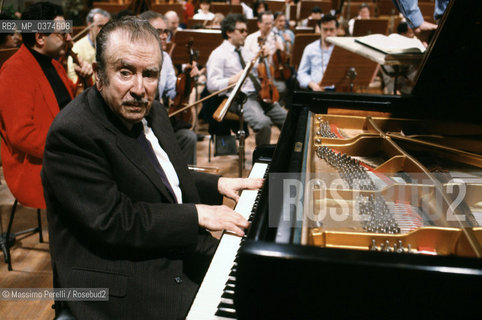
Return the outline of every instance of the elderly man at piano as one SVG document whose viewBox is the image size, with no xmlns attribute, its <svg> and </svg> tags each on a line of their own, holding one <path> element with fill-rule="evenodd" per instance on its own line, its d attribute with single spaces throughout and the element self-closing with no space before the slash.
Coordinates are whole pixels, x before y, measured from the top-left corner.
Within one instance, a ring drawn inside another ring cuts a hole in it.
<svg viewBox="0 0 482 320">
<path fill-rule="evenodd" d="M 262 185 L 263 179 L 232 179 L 196 172 L 190 172 L 177 144 L 165 109 L 155 100 L 162 61 L 161 45 L 158 32 L 146 21 L 132 16 L 107 23 L 98 35 L 97 52 L 95 65 L 96 86 L 88 89 L 65 108 L 53 122 L 47 138 L 42 175 L 47 205 L 50 244 L 55 285 L 65 288 L 85 288 L 100 287 L 109 289 L 108 301 L 68 301 L 67 304 L 76 319 L 181 319 L 185 316 L 218 242 L 206 230 L 224 230 L 242 236 L 249 223 L 242 215 L 221 204 L 222 195 L 238 200 L 238 191 L 246 188 L 255 189 Z"/>
<path fill-rule="evenodd" d="M 338 23 L 335 16 L 329 15 L 324 15 L 320 21 L 320 27 L 321 31 L 320 40 L 316 40 L 305 47 L 298 69 L 297 78 L 301 89 L 305 89 L 309 88 L 313 91 L 324 91 L 320 84 L 329 62 L 334 46 L 326 41 L 326 38 L 332 36 L 336 36 L 336 34 Z"/>
</svg>

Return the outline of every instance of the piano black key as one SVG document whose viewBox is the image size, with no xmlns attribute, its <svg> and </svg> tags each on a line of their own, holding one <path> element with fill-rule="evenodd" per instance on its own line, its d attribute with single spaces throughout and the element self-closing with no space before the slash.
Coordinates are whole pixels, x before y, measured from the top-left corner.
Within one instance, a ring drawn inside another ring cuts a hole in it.
<svg viewBox="0 0 482 320">
<path fill-rule="evenodd" d="M 233 299 L 234 301 L 234 294 L 229 292 L 223 292 L 222 296 L 220 297 L 227 299 Z"/>
</svg>

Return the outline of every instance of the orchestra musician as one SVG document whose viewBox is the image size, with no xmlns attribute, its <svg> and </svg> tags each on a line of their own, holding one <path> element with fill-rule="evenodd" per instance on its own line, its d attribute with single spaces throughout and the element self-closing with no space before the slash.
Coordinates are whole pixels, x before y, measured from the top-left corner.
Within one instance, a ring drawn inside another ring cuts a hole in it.
<svg viewBox="0 0 482 320">
<path fill-rule="evenodd" d="M 172 41 L 172 38 L 178 30 L 183 30 L 180 26 L 180 19 L 178 15 L 175 11 L 171 10 L 167 11 L 164 15 L 167 20 L 167 26 L 171 33 L 168 39 L 168 41 Z"/>
<path fill-rule="evenodd" d="M 67 41 L 71 40 L 70 34 L 64 30 L 55 30 L 51 33 L 23 33 L 23 43 L 17 52 L 4 63 L 0 72 L 0 130 L 3 140 L 1 147 L 2 162 L 6 181 L 10 190 L 16 199 L 24 205 L 35 208 L 45 208 L 45 202 L 40 177 L 45 141 L 50 126 L 54 118 L 63 107 L 72 100 L 75 88 L 74 84 L 68 77 L 62 65 L 56 60 L 64 50 Z M 61 6 L 47 2 L 40 2 L 27 7 L 22 14 L 22 20 L 36 20 L 65 21 Z M 92 73 L 92 67 L 84 62 L 79 71 L 81 75 L 90 77 Z"/>
<path fill-rule="evenodd" d="M 274 15 L 274 23 L 273 32 L 281 38 L 283 42 L 284 47 L 287 53 L 290 54 L 291 52 L 295 37 L 294 32 L 287 28 L 287 22 L 286 15 L 282 12 L 276 12 Z"/>
<path fill-rule="evenodd" d="M 176 89 L 176 75 L 174 66 L 171 58 L 166 51 L 168 35 L 171 33 L 167 27 L 167 19 L 162 14 L 152 11 L 145 11 L 140 16 L 141 19 L 146 20 L 158 31 L 160 38 L 162 47 L 163 61 L 159 80 L 158 91 L 159 99 L 161 102 L 166 101 L 168 107 L 169 100 L 174 100 L 177 94 Z M 174 116 L 171 120 L 177 141 L 188 164 L 196 165 L 196 151 L 197 135 L 190 128 L 190 124 L 181 123 Z M 196 67 L 192 72 L 192 76 L 196 75 L 197 69 Z"/>
<path fill-rule="evenodd" d="M 89 31 L 87 35 L 83 37 L 73 44 L 72 51 L 76 53 L 79 58 L 88 63 L 91 64 L 95 61 L 95 42 L 96 37 L 100 30 L 111 18 L 110 13 L 102 9 L 98 8 L 94 8 L 87 13 L 86 22 L 88 27 L 90 27 Z M 75 83 L 78 79 L 77 74 L 75 71 L 75 65 L 72 57 L 69 57 L 67 63 L 67 72 L 70 79 Z"/>
<path fill-rule="evenodd" d="M 320 21 L 320 27 L 321 31 L 320 40 L 316 40 L 305 47 L 298 69 L 297 78 L 300 88 L 305 89 L 309 88 L 314 91 L 322 91 L 323 89 L 320 84 L 329 62 L 334 46 L 326 41 L 326 38 L 330 36 L 336 36 L 338 24 L 335 16 L 329 15 L 324 15 Z"/>
<path fill-rule="evenodd" d="M 81 288 L 100 287 L 109 288 L 109 301 L 66 301 L 67 305 L 76 319 L 180 319 L 185 317 L 218 242 L 206 230 L 227 230 L 241 236 L 248 223 L 242 216 L 225 206 L 220 205 L 223 194 L 237 201 L 239 191 L 246 188 L 255 189 L 262 185 L 263 179 L 230 179 L 198 172 L 190 172 L 177 144 L 166 111 L 155 99 L 162 60 L 161 45 L 158 33 L 147 21 L 134 17 L 126 17 L 120 20 L 112 20 L 103 27 L 97 38 L 97 56 L 94 64 L 96 83 L 68 105 L 53 122 L 47 138 L 42 176 L 46 196 L 50 246 L 55 282 L 59 288 Z"/>
<path fill-rule="evenodd" d="M 0 31 L 0 49 L 14 48 L 18 48 L 22 42 L 22 40 L 21 36 L 19 32 L 6 32 L 3 29 L 1 33 Z M 3 13 L 0 13 L 0 22 L 3 20 L 14 20 L 9 16 Z"/>
<path fill-rule="evenodd" d="M 242 13 L 244 14 L 247 19 L 251 19 L 254 17 L 253 10 L 253 9 L 246 4 L 246 3 L 239 0 L 231 0 L 231 2 L 230 3 L 234 5 L 241 5 L 242 9 Z M 229 2 L 229 0 L 226 1 Z"/>
<path fill-rule="evenodd" d="M 211 0 L 200 0 L 199 3 L 200 8 L 196 14 L 194 14 L 193 19 L 204 20 L 212 20 L 214 17 L 214 13 L 210 11 L 210 8 Z"/>
<path fill-rule="evenodd" d="M 271 11 L 264 11 L 258 14 L 258 21 L 257 23 L 259 30 L 247 36 L 244 45 L 250 55 L 255 56 L 261 48 L 258 39 L 261 37 L 264 43 L 264 48 L 268 56 L 267 58 L 269 63 L 273 64 L 273 56 L 277 50 L 285 51 L 282 38 L 273 32 L 274 16 Z M 280 104 L 284 106 L 284 97 L 287 91 L 287 87 L 285 82 L 272 79 L 279 93 L 280 99 Z"/>
<path fill-rule="evenodd" d="M 355 20 L 361 20 L 370 19 L 370 9 L 368 5 L 369 4 L 363 3 L 360 6 L 357 17 L 353 18 L 348 21 L 348 30 L 350 35 L 353 35 Z"/>
<path fill-rule="evenodd" d="M 223 21 L 221 25 L 221 31 L 224 39 L 223 43 L 214 50 L 210 55 L 207 64 L 207 89 L 211 92 L 224 89 L 230 85 L 235 84 L 240 78 L 244 68 L 242 63 L 247 64 L 256 56 L 243 46 L 247 35 L 247 20 L 242 14 L 230 14 Z M 270 144 L 271 126 L 273 124 L 281 128 L 288 113 L 277 102 L 266 104 L 258 101 L 258 91 L 255 87 L 259 85 L 256 68 L 252 68 L 251 76 L 246 79 L 241 91 L 247 95 L 247 101 L 244 105 L 244 119 L 256 134 L 256 145 L 266 144 Z"/>
</svg>

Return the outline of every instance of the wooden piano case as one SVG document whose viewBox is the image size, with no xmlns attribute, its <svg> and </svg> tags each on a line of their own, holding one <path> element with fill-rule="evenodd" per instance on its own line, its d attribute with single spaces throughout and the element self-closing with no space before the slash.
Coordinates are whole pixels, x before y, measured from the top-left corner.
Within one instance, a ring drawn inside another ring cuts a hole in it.
<svg viewBox="0 0 482 320">
<path fill-rule="evenodd" d="M 326 93 L 295 92 L 292 105 L 274 153 L 269 176 L 261 195 L 249 233 L 240 250 L 236 278 L 236 310 L 239 319 L 335 319 L 480 318 L 482 301 L 482 143 L 480 72 L 481 1 L 456 1 L 451 3 L 433 44 L 426 55 L 415 89 L 411 96 L 392 96 Z M 462 29 L 471 31 L 466 34 L 458 33 Z"/>
</svg>

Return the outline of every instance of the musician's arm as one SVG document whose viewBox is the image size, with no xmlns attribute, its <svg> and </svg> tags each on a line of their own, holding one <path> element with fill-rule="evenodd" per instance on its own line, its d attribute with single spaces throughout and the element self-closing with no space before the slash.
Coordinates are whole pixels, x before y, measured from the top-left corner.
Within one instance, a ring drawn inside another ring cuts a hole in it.
<svg viewBox="0 0 482 320">
<path fill-rule="evenodd" d="M 176 76 L 172 60 L 168 54 L 164 54 L 163 56 L 165 60 L 165 62 L 163 62 L 163 68 L 161 72 L 166 72 L 166 82 L 165 86 L 164 91 L 163 93 L 159 92 L 159 96 L 165 95 L 170 99 L 174 99 L 176 96 Z"/>
<path fill-rule="evenodd" d="M 399 10 L 407 20 L 407 22 L 412 29 L 419 27 L 424 22 L 424 18 L 418 5 L 418 0 L 393 0 L 394 4 Z"/>
<path fill-rule="evenodd" d="M 308 52 L 309 47 L 306 47 L 303 53 L 302 58 L 300 64 L 298 68 L 297 79 L 301 88 L 305 89 L 309 87 L 308 86 L 311 80 L 311 65 L 309 57 L 309 50 Z"/>
</svg>

